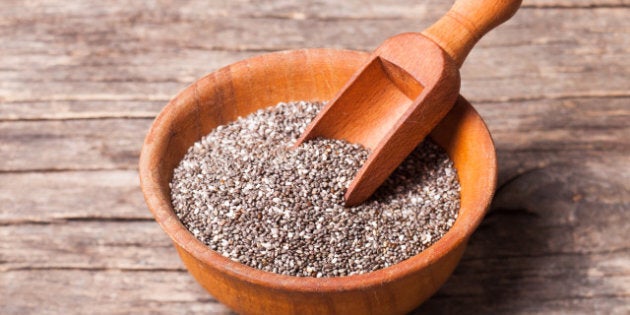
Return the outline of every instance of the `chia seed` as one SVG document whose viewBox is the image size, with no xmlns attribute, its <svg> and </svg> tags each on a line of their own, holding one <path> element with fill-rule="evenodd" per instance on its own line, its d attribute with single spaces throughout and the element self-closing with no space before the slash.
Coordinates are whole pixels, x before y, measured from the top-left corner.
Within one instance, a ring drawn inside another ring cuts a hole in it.
<svg viewBox="0 0 630 315">
<path fill-rule="evenodd" d="M 364 147 L 340 140 L 314 139 L 292 150 L 292 145 L 322 107 L 322 103 L 292 102 L 261 110 L 227 125 L 220 126 L 192 146 L 175 170 L 171 185 L 171 198 L 176 214 L 192 234 L 211 249 L 232 260 L 262 270 L 287 275 L 313 277 L 332 277 L 360 274 L 388 267 L 416 255 L 441 238 L 455 222 L 460 205 L 460 187 L 453 163 L 439 146 L 428 140 L 421 143 L 367 202 L 351 208 L 344 207 L 343 197 L 346 189 L 369 153 Z"/>
</svg>

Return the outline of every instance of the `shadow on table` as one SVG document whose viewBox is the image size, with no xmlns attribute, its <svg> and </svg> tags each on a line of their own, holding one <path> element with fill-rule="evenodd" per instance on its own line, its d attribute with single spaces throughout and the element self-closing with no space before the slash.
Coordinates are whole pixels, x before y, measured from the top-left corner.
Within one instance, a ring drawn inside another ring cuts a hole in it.
<svg viewBox="0 0 630 315">
<path fill-rule="evenodd" d="M 575 199 L 580 197 L 567 183 L 568 178 L 560 174 L 572 173 L 566 166 L 558 165 L 550 167 L 536 169 L 517 175 L 504 177 L 510 178 L 498 189 L 488 214 L 478 229 L 471 238 L 467 249 L 459 265 L 450 279 L 433 297 L 411 314 L 509 314 L 519 310 L 532 309 L 532 301 L 546 298 L 540 284 L 545 282 L 545 271 L 556 262 L 552 252 L 571 243 L 571 220 L 575 207 Z"/>
</svg>

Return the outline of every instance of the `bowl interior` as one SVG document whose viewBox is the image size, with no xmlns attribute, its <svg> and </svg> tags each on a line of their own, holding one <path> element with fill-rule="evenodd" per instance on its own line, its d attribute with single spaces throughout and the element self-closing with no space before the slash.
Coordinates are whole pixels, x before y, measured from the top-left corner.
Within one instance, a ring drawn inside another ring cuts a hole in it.
<svg viewBox="0 0 630 315">
<path fill-rule="evenodd" d="M 319 49 L 310 49 L 273 53 L 252 58 L 228 66 L 202 78 L 178 94 L 165 108 L 155 120 L 146 138 L 140 161 L 141 186 L 147 203 L 157 221 L 178 246 L 206 264 L 215 266 L 223 272 L 235 274 L 247 281 L 266 282 L 271 286 L 300 290 L 312 283 L 321 291 L 363 286 L 403 277 L 408 272 L 422 268 L 463 244 L 481 221 L 490 202 L 494 190 L 496 178 L 496 161 L 494 147 L 489 133 L 483 121 L 467 101 L 460 97 L 455 107 L 432 133 L 431 137 L 446 150 L 455 163 L 461 185 L 461 207 L 458 219 L 448 233 L 431 247 L 410 259 L 388 268 L 362 275 L 334 278 L 301 278 L 299 284 L 295 278 L 255 270 L 222 257 L 194 238 L 178 220 L 171 205 L 169 183 L 176 167 L 191 145 L 219 125 L 227 123 L 261 108 L 272 106 L 280 102 L 303 100 L 322 101 L 331 99 L 335 94 L 368 57 L 366 53 L 350 51 Z"/>
</svg>

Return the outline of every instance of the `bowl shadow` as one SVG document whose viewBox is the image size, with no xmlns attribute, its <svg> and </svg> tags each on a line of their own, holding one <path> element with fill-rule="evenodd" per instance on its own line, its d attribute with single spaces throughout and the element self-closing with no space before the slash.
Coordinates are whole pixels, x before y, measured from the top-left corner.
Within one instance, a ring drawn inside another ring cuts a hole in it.
<svg viewBox="0 0 630 315">
<path fill-rule="evenodd" d="M 536 167 L 524 172 L 515 169 L 505 171 L 499 174 L 499 185 L 489 211 L 477 230 L 472 236 L 460 263 L 449 280 L 445 284 L 433 297 L 410 314 L 511 314 L 522 309 L 531 309 L 532 297 L 545 298 L 539 284 L 545 281 L 539 279 L 556 259 L 550 254 L 557 245 L 570 243 L 565 228 L 558 228 L 558 220 L 562 220 L 562 215 L 571 211 L 570 203 L 572 192 L 563 185 L 563 179 L 557 177 L 567 166 L 557 165 L 540 168 Z"/>
</svg>

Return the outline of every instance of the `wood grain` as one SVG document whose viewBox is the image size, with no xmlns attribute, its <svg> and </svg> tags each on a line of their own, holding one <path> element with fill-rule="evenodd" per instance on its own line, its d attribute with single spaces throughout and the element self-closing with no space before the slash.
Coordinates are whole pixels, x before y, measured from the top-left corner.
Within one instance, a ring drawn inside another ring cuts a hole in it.
<svg viewBox="0 0 630 315">
<path fill-rule="evenodd" d="M 58 221 L 62 223 L 66 220 L 90 220 L 94 221 L 103 220 L 152 220 L 150 213 L 145 210 L 145 204 L 140 192 L 138 175 L 136 170 L 59 171 L 38 171 L 0 173 L 0 204 L 2 208 L 0 215 L 0 225 L 5 225 L 31 223 L 53 223 Z"/>
<path fill-rule="evenodd" d="M 628 164 L 627 156 L 601 164 L 586 159 L 582 162 L 558 163 L 534 169 L 515 177 L 498 191 L 491 211 L 477 233 L 473 237 L 462 263 L 451 280 L 436 296 L 417 311 L 431 313 L 532 313 L 536 314 L 597 313 L 625 314 L 629 311 L 630 286 L 629 244 L 625 236 L 630 218 L 630 173 L 622 167 Z M 491 272 L 483 271 L 490 266 Z"/>
<path fill-rule="evenodd" d="M 264 52 L 290 48 L 329 47 L 370 50 L 392 34 L 423 29 L 449 9 L 449 1 L 384 0 L 314 1 L 132 1 L 91 2 L 3 0 L 0 10 L 0 226 L 0 314 L 140 314 L 226 314 L 230 312 L 212 299 L 186 272 L 157 225 L 149 220 L 134 174 L 142 138 L 155 115 L 173 95 L 197 78 L 224 65 Z M 630 314 L 630 265 L 627 237 L 630 188 L 628 83 L 630 35 L 629 0 L 525 0 L 520 13 L 480 41 L 462 69 L 462 92 L 484 116 L 495 139 L 499 161 L 499 191 L 491 212 L 473 238 L 454 276 L 416 313 L 567 314 Z"/>
<path fill-rule="evenodd" d="M 52 120 L 4 122 L 0 123 L 0 161 L 0 171 L 31 171 L 35 170 L 46 171 L 71 170 L 90 170 L 123 169 L 135 168 L 143 137 L 151 123 L 150 119 L 133 120 L 117 119 Z"/>
<path fill-rule="evenodd" d="M 3 261 L 0 270 L 5 271 L 29 269 L 94 269 L 145 270 L 159 269 L 170 270 L 184 270 L 178 258 L 173 253 L 173 248 L 169 239 L 152 220 L 110 219 L 88 218 L 90 219 L 71 219 L 46 224 L 42 223 L 37 224 L 29 223 L 5 225 L 0 226 L 0 236 L 4 240 L 0 252 Z"/>
<path fill-rule="evenodd" d="M 125 15 L 102 12 L 97 20 L 88 15 L 98 13 L 95 8 L 67 22 L 69 29 L 81 29 L 74 37 L 61 32 L 55 21 L 65 18 L 62 8 L 45 15 L 39 6 L 24 12 L 12 12 L 21 6 L 3 6 L 7 19 L 0 33 L 3 40 L 0 74 L 5 78 L 0 86 L 0 119 L 84 117 L 118 116 L 151 117 L 178 91 L 195 79 L 217 68 L 266 50 L 309 47 L 340 47 L 370 51 L 392 34 L 413 30 L 420 31 L 449 7 L 444 2 L 442 10 L 434 15 L 412 19 L 374 20 L 361 19 L 322 21 L 305 20 L 217 17 L 198 20 L 193 16 L 166 11 L 162 16 L 143 15 L 125 22 Z M 476 104 L 480 101 L 537 99 L 629 95 L 625 73 L 630 72 L 630 61 L 626 57 L 630 41 L 630 33 L 621 31 L 630 28 L 627 18 L 629 8 L 565 9 L 528 9 L 526 0 L 525 8 L 510 21 L 482 39 L 462 70 L 462 93 Z M 181 29 L 193 31 L 197 27 L 204 30 L 203 38 L 181 37 Z M 141 31 L 159 23 L 168 23 L 169 27 L 155 34 L 148 34 Z M 109 33 L 110 25 L 119 25 L 115 35 L 103 36 Z M 41 79 L 39 73 L 47 73 L 48 80 Z M 37 89 L 29 88 L 36 83 Z"/>
<path fill-rule="evenodd" d="M 12 283 L 12 286 L 0 285 L 0 293 L 3 297 L 2 313 L 9 314 L 135 314 L 211 314 L 215 315 L 232 314 L 226 307 L 217 303 L 184 271 L 154 270 L 137 271 L 133 270 L 103 270 L 57 269 L 40 270 L 35 269 L 4 272 L 0 273 L 0 283 Z M 10 300 L 10 304 L 3 304 Z"/>
<path fill-rule="evenodd" d="M 628 228 L 628 196 L 630 174 L 617 172 L 626 162 L 622 157 L 601 163 L 587 161 L 588 166 L 559 161 L 553 166 L 535 170 L 514 180 L 499 191 L 492 211 L 472 240 L 462 262 L 451 279 L 442 290 L 418 311 L 433 313 L 473 311 L 500 313 L 591 313 L 616 311 L 621 314 L 627 309 L 629 268 L 627 262 L 629 248 L 623 237 L 623 230 Z M 139 228 L 136 222 L 121 222 L 124 237 L 139 242 L 133 246 L 120 244 L 123 236 L 108 232 L 110 225 L 98 229 L 96 220 L 81 231 L 79 222 L 71 223 L 61 242 L 50 238 L 40 238 L 37 247 L 19 237 L 0 253 L 1 260 L 10 260 L 12 268 L 19 266 L 14 262 L 19 259 L 22 270 L 2 269 L 0 283 L 12 283 L 11 288 L 0 285 L 3 296 L 14 297 L 16 302 L 2 307 L 6 310 L 37 310 L 37 300 L 56 299 L 52 313 L 67 311 L 75 300 L 81 298 L 107 310 L 121 304 L 121 313 L 137 311 L 141 305 L 135 304 L 136 309 L 127 309 L 137 295 L 150 297 L 150 287 L 159 292 L 168 292 L 171 282 L 188 284 L 177 291 L 178 296 L 192 296 L 191 300 L 184 300 L 194 313 L 212 304 L 207 295 L 185 272 L 175 273 L 170 269 L 182 270 L 178 259 L 169 248 L 170 243 L 164 236 L 160 246 L 164 246 L 163 258 L 151 265 L 137 260 L 138 247 L 157 247 L 146 240 L 161 233 L 155 223 L 146 222 L 146 228 Z M 143 307 L 160 312 L 176 312 L 172 304 L 182 306 L 171 299 L 166 298 Z M 44 263 L 10 248 L 36 248 L 35 257 L 63 257 Z M 11 235 L 41 230 L 42 226 L 24 225 L 12 228 Z M 63 290 L 53 290 L 62 283 L 92 283 L 101 278 L 89 291 L 78 285 L 70 285 Z M 91 244 L 92 250 L 81 253 L 76 250 L 82 242 Z M 221 314 L 226 311 L 217 305 L 210 314 Z M 112 258 L 112 244 L 117 243 L 116 258 Z M 579 174 L 571 175 L 572 168 L 582 169 Z M 58 231 L 65 230 L 65 225 L 59 222 Z M 115 295 L 102 292 L 123 292 L 129 293 Z M 118 268 L 145 268 L 139 271 Z M 529 159 L 536 160 L 538 156 L 530 154 Z M 166 280 L 162 269 L 168 269 Z M 124 279 L 136 279 L 134 284 Z M 47 247 L 54 252 L 43 252 Z M 44 232 L 52 228 L 44 226 Z M 561 188 L 553 190 L 549 186 Z"/>
<path fill-rule="evenodd" d="M 630 97 L 573 98 L 554 100 L 533 100 L 529 101 L 480 103 L 476 106 L 488 123 L 499 151 L 547 150 L 552 154 L 561 154 L 565 151 L 593 150 L 598 151 L 628 152 L 630 146 L 627 137 L 630 127 L 626 122 L 630 115 L 628 104 Z M 42 170 L 84 170 L 135 169 L 142 140 L 151 123 L 151 119 L 137 118 L 110 118 L 104 119 L 85 119 L 26 121 L 8 121 L 0 123 L 0 172 L 18 172 Z"/>
</svg>

